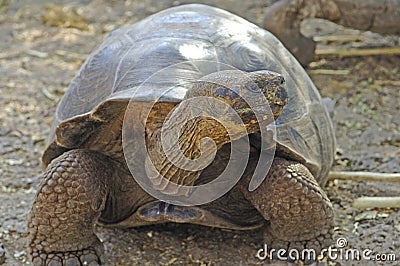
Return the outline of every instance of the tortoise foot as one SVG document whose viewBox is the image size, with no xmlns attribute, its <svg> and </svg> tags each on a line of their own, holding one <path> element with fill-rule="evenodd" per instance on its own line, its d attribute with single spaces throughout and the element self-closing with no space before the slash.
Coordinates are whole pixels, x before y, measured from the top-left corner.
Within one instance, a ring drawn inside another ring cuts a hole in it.
<svg viewBox="0 0 400 266">
<path fill-rule="evenodd" d="M 333 234 L 334 222 L 333 218 L 334 216 L 332 205 L 327 196 L 309 170 L 305 166 L 298 162 L 276 157 L 273 163 L 266 179 L 255 191 L 249 192 L 243 188 L 244 196 L 252 203 L 265 219 L 268 223 L 266 230 L 265 238 L 267 246 L 271 252 L 273 248 L 276 253 L 269 257 L 282 260 L 293 261 L 299 260 L 307 264 L 317 260 L 323 249 L 330 247 Z"/>
<path fill-rule="evenodd" d="M 97 265 L 101 263 L 100 257 L 103 249 L 102 244 L 93 231 L 93 227 L 105 205 L 107 189 L 106 180 L 110 174 L 105 165 L 108 165 L 105 157 L 94 152 L 82 150 L 72 150 L 65 153 L 53 161 L 47 168 L 29 216 L 28 223 L 28 231 L 29 249 L 32 259 L 33 265 Z"/>
<path fill-rule="evenodd" d="M 43 251 L 37 252 L 32 252 L 32 262 L 34 266 L 61 266 L 65 265 L 70 266 L 92 266 L 101 265 L 104 260 L 103 257 L 104 252 L 103 245 L 99 242 L 83 250 L 59 252 L 44 253 Z"/>
<path fill-rule="evenodd" d="M 300 163 L 277 157 L 274 161 L 267 177 L 259 187 L 254 191 L 250 192 L 245 189 L 243 191 L 245 196 L 268 222 L 272 233 L 276 238 L 288 241 L 299 241 L 317 238 L 318 236 L 328 234 L 333 227 L 333 220 L 334 214 L 332 205 L 327 196 L 311 173 L 305 166 Z"/>
<path fill-rule="evenodd" d="M 264 232 L 264 239 L 268 249 L 265 251 L 269 259 L 278 260 L 282 260 L 290 262 L 301 262 L 306 265 L 311 264 L 322 259 L 327 256 L 327 250 L 333 243 L 333 230 L 330 230 L 328 233 L 320 235 L 315 238 L 309 240 L 295 241 L 287 241 L 279 239 L 274 236 L 271 228 L 267 228 Z"/>
</svg>

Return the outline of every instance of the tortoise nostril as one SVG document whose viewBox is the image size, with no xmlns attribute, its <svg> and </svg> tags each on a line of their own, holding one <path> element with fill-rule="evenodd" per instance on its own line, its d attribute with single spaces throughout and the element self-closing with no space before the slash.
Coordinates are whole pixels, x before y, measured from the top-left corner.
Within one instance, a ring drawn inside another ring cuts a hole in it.
<svg viewBox="0 0 400 266">
<path fill-rule="evenodd" d="M 285 83 L 285 79 L 281 76 L 280 77 L 279 75 L 278 80 L 281 85 Z"/>
</svg>

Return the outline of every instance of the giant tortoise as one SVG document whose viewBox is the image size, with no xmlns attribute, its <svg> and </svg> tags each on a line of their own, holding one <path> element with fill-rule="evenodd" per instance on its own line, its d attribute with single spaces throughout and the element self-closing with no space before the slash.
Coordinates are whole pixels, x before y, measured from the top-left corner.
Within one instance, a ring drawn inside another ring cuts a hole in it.
<svg viewBox="0 0 400 266">
<path fill-rule="evenodd" d="M 231 13 L 209 6 L 193 4 L 167 9 L 134 24 L 114 31 L 108 35 L 89 57 L 73 80 L 58 106 L 47 147 L 42 158 L 45 171 L 29 217 L 28 228 L 30 254 L 34 265 L 96 265 L 104 263 L 102 244 L 93 231 L 94 223 L 123 228 L 170 222 L 187 223 L 241 230 L 263 228 L 269 244 L 298 248 L 322 246 L 331 238 L 333 219 L 333 207 L 323 189 L 334 157 L 335 141 L 331 120 L 318 92 L 303 68 L 272 34 Z M 227 184 L 228 191 L 214 197 L 215 191 L 209 187 L 192 200 L 197 189 L 218 179 L 232 160 L 234 166 L 245 162 L 245 168 L 234 183 L 229 177 L 214 184 Z M 208 164 L 201 168 L 184 167 L 199 158 L 205 158 Z M 165 150 L 165 145 L 182 153 L 178 163 Z M 193 112 L 208 105 L 209 113 Z M 257 173 L 263 178 L 252 178 Z"/>
</svg>

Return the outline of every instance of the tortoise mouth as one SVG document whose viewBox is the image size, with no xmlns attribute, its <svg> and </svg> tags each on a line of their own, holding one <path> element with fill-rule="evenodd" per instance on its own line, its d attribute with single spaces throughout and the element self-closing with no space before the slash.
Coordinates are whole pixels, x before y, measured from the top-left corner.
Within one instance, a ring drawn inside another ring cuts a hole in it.
<svg viewBox="0 0 400 266">
<path fill-rule="evenodd" d="M 276 88 L 268 88 L 262 93 L 264 97 L 259 97 L 252 95 L 253 104 L 249 104 L 246 100 L 240 97 L 235 98 L 232 102 L 232 106 L 238 114 L 248 116 L 247 114 L 256 113 L 258 117 L 268 116 L 268 118 L 260 119 L 261 121 L 268 120 L 272 116 L 276 119 L 282 112 L 283 107 L 288 104 L 288 97 L 287 90 L 284 86 L 280 86 Z"/>
<path fill-rule="evenodd" d="M 271 123 L 278 118 L 281 113 L 282 113 L 284 105 L 279 103 L 279 104 L 261 105 L 253 106 L 251 109 L 250 107 L 237 109 L 236 111 L 239 115 L 246 126 L 253 125 L 261 123 Z"/>
<path fill-rule="evenodd" d="M 271 106 L 272 105 L 275 105 L 282 106 L 282 107 L 288 104 L 288 98 L 287 90 L 284 86 L 280 86 L 276 91 L 275 93 L 275 97 L 273 98 Z M 272 110 L 272 106 L 271 107 Z"/>
<path fill-rule="evenodd" d="M 277 120 L 282 113 L 283 111 L 284 106 L 287 104 L 287 100 L 286 103 L 280 104 L 282 103 L 276 104 L 274 104 L 270 105 L 270 107 L 274 116 L 274 120 Z"/>
</svg>

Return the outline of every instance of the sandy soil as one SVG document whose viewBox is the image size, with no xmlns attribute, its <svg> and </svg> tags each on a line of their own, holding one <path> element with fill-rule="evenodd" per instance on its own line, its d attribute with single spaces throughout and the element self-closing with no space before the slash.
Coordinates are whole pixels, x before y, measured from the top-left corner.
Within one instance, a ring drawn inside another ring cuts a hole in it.
<svg viewBox="0 0 400 266">
<path fill-rule="evenodd" d="M 122 25 L 134 22 L 162 9 L 188 1 L 116 1 L 108 0 L 57 1 L 57 5 L 38 0 L 34 1 L 0 0 L 0 197 L 0 265 L 27 265 L 26 236 L 26 217 L 39 182 L 41 170 L 40 156 L 45 146 L 53 114 L 60 98 L 85 58 L 106 33 Z M 323 96 L 330 97 L 336 101 L 334 120 L 338 142 L 335 170 L 356 170 L 384 172 L 400 172 L 400 122 L 399 115 L 400 83 L 400 56 L 378 56 L 338 58 L 330 57 L 316 58 L 307 69 Z M 255 257 L 257 250 L 263 246 L 263 240 L 258 231 L 243 232 L 229 231 L 190 225 L 168 225 L 126 230 L 97 228 L 98 235 L 104 241 L 109 265 L 256 265 L 265 263 Z M 362 211 L 352 207 L 353 199 L 362 196 L 399 196 L 400 183 L 333 181 L 326 186 L 335 208 L 337 238 L 344 237 L 348 242 L 347 249 L 371 249 L 374 253 L 395 254 L 398 261 L 384 264 L 399 265 L 400 255 L 400 209 L 377 209 Z M 349 43 L 321 43 L 319 47 L 334 46 L 346 47 L 399 45 L 398 37 L 382 38 L 370 34 L 341 28 L 317 20 L 308 23 L 309 34 L 320 35 L 337 33 L 364 36 L 366 41 Z M 229 10 L 257 24 L 261 23 L 263 11 L 272 1 L 203 1 Z M 337 261 L 329 262 L 333 265 L 379 265 L 377 261 Z"/>
</svg>

